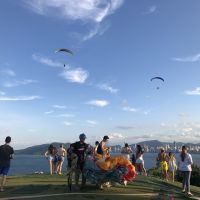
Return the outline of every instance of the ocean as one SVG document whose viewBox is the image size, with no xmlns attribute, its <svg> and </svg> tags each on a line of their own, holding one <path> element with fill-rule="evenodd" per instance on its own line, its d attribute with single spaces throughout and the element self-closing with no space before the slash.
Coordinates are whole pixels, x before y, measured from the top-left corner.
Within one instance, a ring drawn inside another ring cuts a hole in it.
<svg viewBox="0 0 200 200">
<path fill-rule="evenodd" d="M 11 162 L 11 166 L 10 170 L 9 175 L 23 175 L 32 174 L 36 172 L 41 172 L 48 173 L 49 170 L 48 161 L 44 156 L 36 155 L 15 155 L 13 160 Z M 157 154 L 155 153 L 146 153 L 144 154 L 145 168 L 148 169 L 149 169 L 156 166 L 156 158 Z M 200 154 L 192 154 L 193 159 L 194 163 L 200 166 Z M 63 165 L 63 169 L 65 172 L 67 164 L 66 159 Z M 179 154 L 176 154 L 175 157 L 177 158 Z"/>
</svg>

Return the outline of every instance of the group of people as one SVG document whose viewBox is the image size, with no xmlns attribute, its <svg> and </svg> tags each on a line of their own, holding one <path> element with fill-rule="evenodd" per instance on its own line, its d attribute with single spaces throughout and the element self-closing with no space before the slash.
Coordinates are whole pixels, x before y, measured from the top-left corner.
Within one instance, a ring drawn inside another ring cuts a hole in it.
<svg viewBox="0 0 200 200">
<path fill-rule="evenodd" d="M 62 143 L 58 149 L 54 146 L 51 144 L 50 144 L 47 151 L 45 153 L 45 157 L 48 159 L 50 171 L 51 176 L 53 173 L 61 175 L 62 173 L 62 168 L 64 160 L 67 154 L 67 153 Z"/>
<path fill-rule="evenodd" d="M 183 181 L 182 184 L 183 192 L 188 194 L 188 196 L 192 196 L 192 194 L 190 190 L 190 180 L 192 169 L 193 160 L 191 154 L 188 153 L 188 149 L 186 146 L 182 146 L 182 149 L 177 162 L 176 161 L 176 160 L 173 153 L 171 152 L 170 151 L 168 155 L 164 149 L 161 149 L 156 159 L 157 161 L 157 167 L 160 167 L 162 176 L 162 178 L 168 181 L 168 180 L 172 180 L 174 182 L 175 175 L 177 168 L 182 174 Z"/>
<path fill-rule="evenodd" d="M 50 170 L 50 175 L 54 172 L 58 174 L 62 174 L 62 168 L 65 157 L 67 157 L 68 163 L 68 168 L 70 168 L 72 164 L 72 155 L 76 155 L 77 159 L 76 167 L 75 172 L 75 183 L 78 188 L 80 174 L 82 174 L 82 180 L 81 187 L 85 187 L 86 179 L 84 176 L 83 171 L 85 163 L 85 155 L 89 148 L 90 155 L 91 153 L 95 157 L 99 157 L 102 159 L 106 158 L 110 156 L 109 151 L 111 148 L 106 145 L 110 137 L 104 136 L 101 142 L 96 141 L 94 148 L 90 148 L 91 146 L 85 142 L 87 136 L 83 133 L 79 135 L 79 141 L 71 144 L 67 151 L 65 149 L 61 143 L 60 147 L 58 149 L 51 144 L 48 149 L 45 153 L 45 157 L 48 159 Z M 177 169 L 182 172 L 183 182 L 183 192 L 185 192 L 190 196 L 192 196 L 190 189 L 190 179 L 192 170 L 192 166 L 193 162 L 191 154 L 189 154 L 186 146 L 183 146 L 177 163 L 172 151 L 168 153 L 163 149 L 161 149 L 156 159 L 157 165 L 161 170 L 162 177 L 166 180 L 170 180 L 174 181 L 175 174 Z M 6 182 L 6 178 L 10 168 L 10 161 L 13 157 L 14 151 L 12 147 L 10 146 L 11 138 L 9 135 L 5 140 L 5 144 L 0 146 L 0 175 L 2 175 L 2 178 L 0 182 L 0 191 L 4 191 L 4 187 Z M 144 158 L 143 160 L 144 153 L 144 149 L 139 145 L 137 145 L 136 153 L 134 154 L 128 144 L 126 143 L 124 147 L 122 148 L 121 153 L 125 156 L 132 161 L 132 163 L 135 167 L 138 174 L 142 174 L 147 175 L 146 170 L 144 166 Z"/>
</svg>

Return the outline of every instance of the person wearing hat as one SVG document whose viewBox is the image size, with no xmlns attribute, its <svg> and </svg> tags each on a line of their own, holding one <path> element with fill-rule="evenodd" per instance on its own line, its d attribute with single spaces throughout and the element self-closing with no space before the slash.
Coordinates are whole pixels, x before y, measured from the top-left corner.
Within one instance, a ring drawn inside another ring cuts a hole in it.
<svg viewBox="0 0 200 200">
<path fill-rule="evenodd" d="M 78 156 L 77 165 L 75 172 L 75 182 L 76 188 L 78 188 L 79 180 L 80 175 L 82 174 L 82 183 L 81 188 L 83 188 L 84 187 L 86 183 L 86 179 L 83 173 L 83 171 L 85 163 L 85 153 L 88 147 L 88 144 L 85 143 L 86 137 L 87 136 L 83 133 L 82 132 L 79 136 L 79 141 L 74 143 L 70 145 L 70 147 L 72 151 L 72 153 L 74 153 Z"/>
<path fill-rule="evenodd" d="M 97 148 L 97 153 L 101 155 L 102 155 L 103 158 L 106 157 L 110 156 L 109 155 L 109 153 L 110 147 L 107 147 L 106 145 L 109 139 L 109 138 L 107 135 L 103 137 L 103 139 L 99 144 Z"/>
</svg>

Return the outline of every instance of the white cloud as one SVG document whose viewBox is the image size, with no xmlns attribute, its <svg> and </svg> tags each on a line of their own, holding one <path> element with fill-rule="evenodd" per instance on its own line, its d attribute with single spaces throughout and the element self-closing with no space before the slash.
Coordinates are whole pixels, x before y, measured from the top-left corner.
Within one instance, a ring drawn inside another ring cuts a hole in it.
<svg viewBox="0 0 200 200">
<path fill-rule="evenodd" d="M 97 125 L 97 122 L 93 120 L 87 120 L 87 123 L 91 125 Z"/>
<path fill-rule="evenodd" d="M 104 107 L 108 105 L 110 103 L 108 101 L 104 100 L 92 100 L 86 103 L 86 104 L 99 107 Z"/>
<path fill-rule="evenodd" d="M 47 57 L 44 57 L 39 55 L 33 54 L 32 57 L 34 60 L 42 64 L 47 65 L 51 67 L 62 67 L 62 69 L 64 65 L 62 63 L 55 61 L 54 61 L 51 59 Z"/>
<path fill-rule="evenodd" d="M 200 95 L 200 87 L 198 87 L 193 90 L 191 90 L 185 91 L 186 96 L 187 95 Z"/>
<path fill-rule="evenodd" d="M 51 16 L 68 20 L 77 21 L 82 21 L 91 25 L 92 27 L 88 34 L 83 36 L 82 39 L 84 41 L 90 39 L 96 35 L 100 35 L 104 33 L 108 28 L 108 25 L 103 24 L 103 22 L 107 16 L 108 16 L 114 13 L 117 9 L 121 7 L 124 1 L 125 0 L 68 0 L 32 0 L 26 1 L 24 0 L 24 3 L 32 10 L 36 13 L 42 15 L 47 16 Z"/>
<path fill-rule="evenodd" d="M 120 133 L 111 133 L 109 134 L 108 134 L 110 141 L 110 143 L 120 143 L 124 142 L 124 141 L 127 137 Z"/>
<path fill-rule="evenodd" d="M 70 20 L 72 20 L 91 21 L 98 23 L 104 21 L 102 20 L 108 16 L 108 15 L 113 14 L 115 10 L 116 10 L 123 4 L 124 0 L 72 0 L 30 0 L 28 1 L 24 1 L 25 4 L 31 9 L 35 12 L 42 15 L 50 15 L 64 18 Z"/>
<path fill-rule="evenodd" d="M 1 96 L 0 99 L 0 101 L 27 101 L 41 99 L 43 98 L 40 96 L 21 96 L 13 97 Z"/>
<path fill-rule="evenodd" d="M 50 110 L 52 111 L 47 111 L 43 113 L 47 115 L 54 113 L 54 111 Z"/>
<path fill-rule="evenodd" d="M 21 81 L 17 80 L 4 82 L 3 85 L 5 87 L 17 87 L 17 86 L 30 84 L 38 82 L 39 81 L 28 79 L 26 79 Z"/>
<path fill-rule="evenodd" d="M 71 69 L 63 71 L 60 75 L 61 76 L 68 81 L 73 83 L 77 83 L 81 84 L 85 83 L 85 82 L 89 76 L 89 73 L 85 70 L 84 70 L 81 68 L 77 68 L 75 69 Z"/>
<path fill-rule="evenodd" d="M 53 108 L 60 109 L 66 109 L 66 106 L 62 105 L 52 105 Z"/>
<path fill-rule="evenodd" d="M 73 124 L 70 122 L 67 121 L 63 122 L 65 126 L 71 126 Z"/>
<path fill-rule="evenodd" d="M 198 53 L 198 54 L 190 56 L 179 58 L 181 57 L 177 58 L 179 57 L 176 58 L 173 58 L 172 60 L 180 62 L 195 62 L 200 61 L 200 53 Z"/>
<path fill-rule="evenodd" d="M 101 35 L 108 29 L 110 25 L 108 24 L 102 24 L 104 25 L 100 24 L 98 24 L 92 28 L 87 34 L 82 37 L 82 40 L 85 41 L 90 39 L 97 35 Z"/>
<path fill-rule="evenodd" d="M 135 112 L 137 111 L 137 109 L 132 107 L 126 106 L 124 107 L 123 108 L 124 111 Z"/>
<path fill-rule="evenodd" d="M 61 114 L 53 116 L 56 118 L 71 118 L 76 116 L 74 114 L 70 114 L 66 113 L 65 114 Z"/>
<path fill-rule="evenodd" d="M 152 14 L 156 12 L 157 8 L 157 6 L 155 5 L 151 5 L 153 6 L 150 6 L 146 12 L 143 13 L 145 14 L 149 15 L 147 14 Z"/>
<path fill-rule="evenodd" d="M 108 84 L 104 83 L 106 84 L 99 84 L 98 87 L 99 89 L 107 91 L 111 93 L 117 93 L 119 90 L 115 88 L 114 88 Z"/>
<path fill-rule="evenodd" d="M 16 74 L 13 70 L 9 69 L 4 69 L 0 71 L 0 74 L 3 75 L 9 76 L 13 77 L 17 75 Z"/>
</svg>

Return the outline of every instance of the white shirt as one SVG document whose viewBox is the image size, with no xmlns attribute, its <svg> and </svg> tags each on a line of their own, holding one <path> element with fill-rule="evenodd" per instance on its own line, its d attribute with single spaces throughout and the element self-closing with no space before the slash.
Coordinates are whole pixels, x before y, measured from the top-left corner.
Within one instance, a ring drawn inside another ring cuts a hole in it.
<svg viewBox="0 0 200 200">
<path fill-rule="evenodd" d="M 191 166 L 193 163 L 192 157 L 188 152 L 185 157 L 184 161 L 182 161 L 181 156 L 180 154 L 179 159 L 178 166 L 180 171 L 192 171 L 192 167 Z"/>
</svg>

